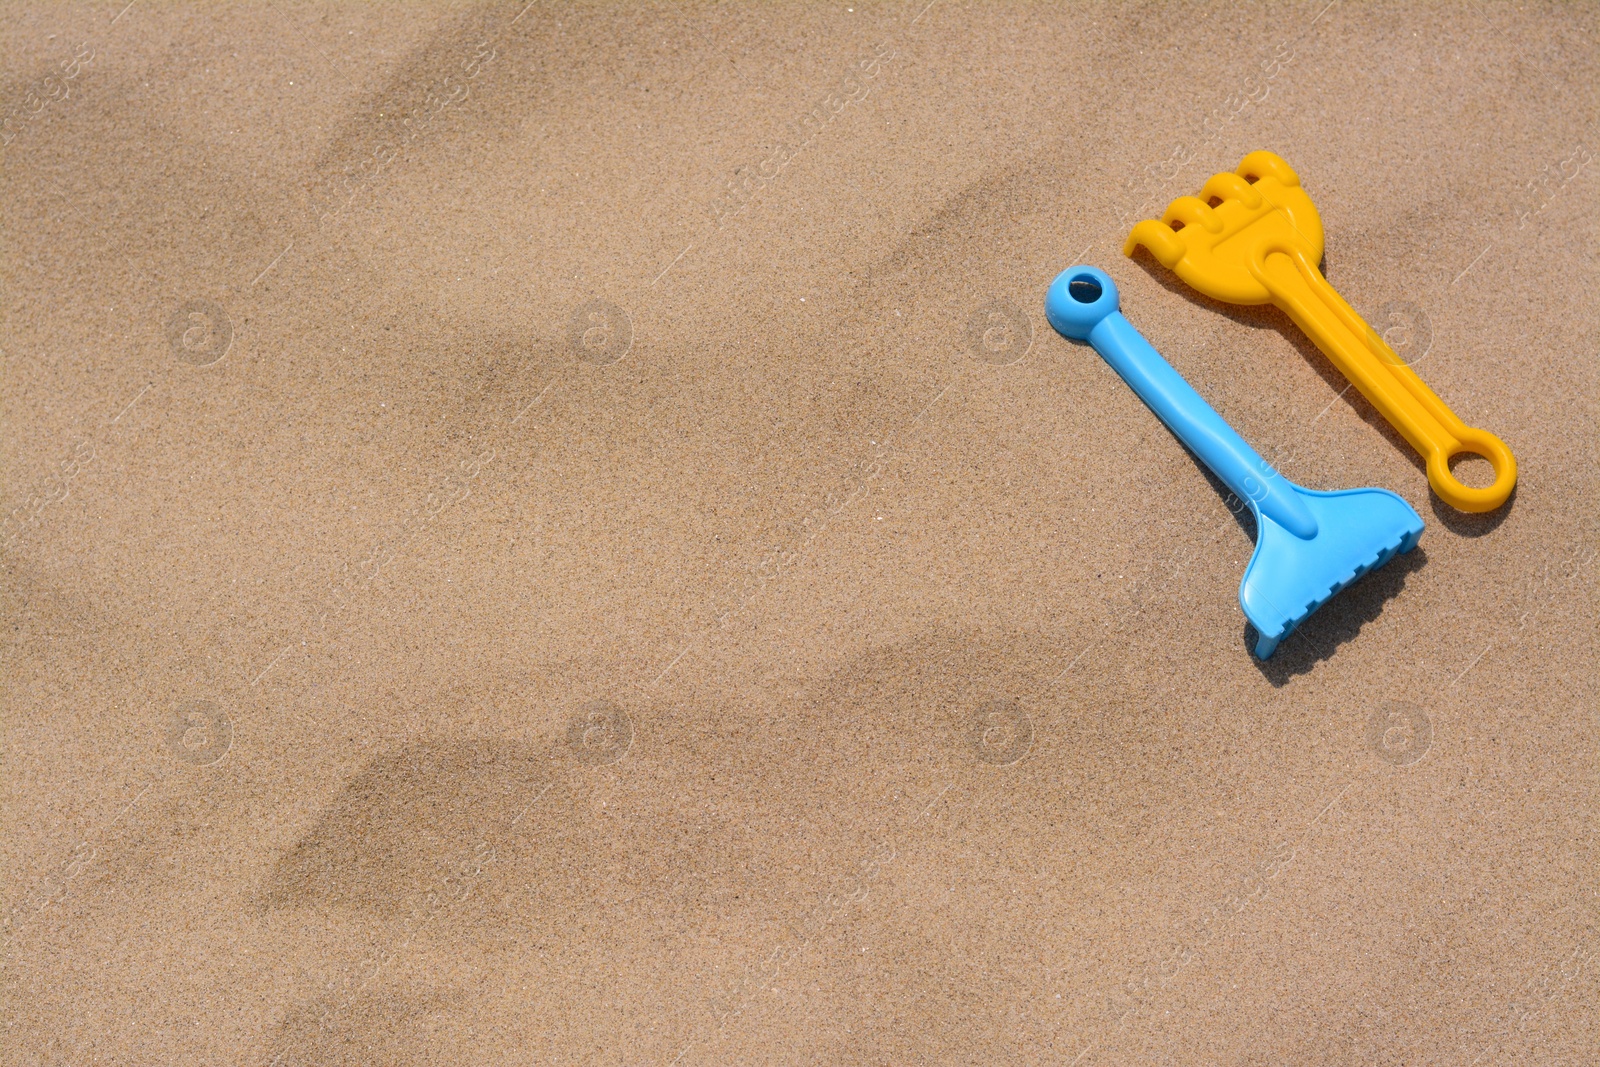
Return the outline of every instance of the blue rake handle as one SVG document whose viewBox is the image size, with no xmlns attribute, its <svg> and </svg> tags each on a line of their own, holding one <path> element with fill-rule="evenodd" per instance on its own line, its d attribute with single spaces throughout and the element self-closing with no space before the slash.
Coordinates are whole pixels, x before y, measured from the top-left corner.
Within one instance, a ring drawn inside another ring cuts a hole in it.
<svg viewBox="0 0 1600 1067">
<path fill-rule="evenodd" d="M 1120 313 L 1117 287 L 1105 272 L 1090 266 L 1077 266 L 1059 275 L 1046 296 L 1045 313 L 1052 326 L 1067 337 L 1089 342 L 1190 450 L 1199 457 L 1235 493 L 1302 540 L 1316 537 L 1318 524 L 1293 487 L 1220 416 Z"/>
</svg>

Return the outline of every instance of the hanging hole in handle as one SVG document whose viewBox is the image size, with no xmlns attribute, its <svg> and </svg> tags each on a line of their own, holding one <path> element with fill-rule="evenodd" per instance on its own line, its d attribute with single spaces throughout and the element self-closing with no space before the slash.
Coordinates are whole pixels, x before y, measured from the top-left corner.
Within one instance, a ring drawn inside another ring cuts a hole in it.
<svg viewBox="0 0 1600 1067">
<path fill-rule="evenodd" d="M 1102 296 L 1103 290 L 1100 284 L 1092 276 L 1083 275 L 1072 278 L 1067 289 L 1074 300 L 1084 304 L 1092 304 Z"/>
<path fill-rule="evenodd" d="M 1427 465 L 1430 485 L 1444 502 L 1459 510 L 1474 513 L 1494 511 L 1508 499 L 1515 485 L 1517 474 L 1516 462 L 1510 450 L 1494 435 L 1480 430 L 1470 429 L 1448 454 L 1441 451 L 1430 454 Z M 1478 482 L 1488 480 L 1483 470 L 1485 464 L 1494 474 L 1489 485 L 1469 485 L 1462 477 Z M 1460 467 L 1462 478 L 1455 472 Z"/>
<path fill-rule="evenodd" d="M 1492 487 L 1496 474 L 1493 465 L 1487 457 L 1481 456 L 1474 452 L 1457 452 L 1448 459 L 1448 468 L 1457 482 L 1471 489 L 1486 489 Z"/>
</svg>

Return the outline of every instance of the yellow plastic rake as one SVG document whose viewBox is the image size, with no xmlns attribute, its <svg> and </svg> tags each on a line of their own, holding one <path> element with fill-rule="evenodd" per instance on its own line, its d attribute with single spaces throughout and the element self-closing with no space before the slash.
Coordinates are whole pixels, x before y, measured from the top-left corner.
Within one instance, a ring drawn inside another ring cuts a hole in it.
<svg viewBox="0 0 1600 1067">
<path fill-rule="evenodd" d="M 1288 163 L 1271 152 L 1259 151 L 1246 156 L 1235 173 L 1217 173 L 1205 183 L 1200 197 L 1184 196 L 1171 202 L 1161 220 L 1142 220 L 1133 229 L 1123 250 L 1130 256 L 1141 245 L 1194 289 L 1223 302 L 1250 305 L 1272 303 L 1289 315 L 1343 373 L 1425 459 L 1429 483 L 1442 501 L 1465 512 L 1490 512 L 1506 502 L 1517 480 L 1515 456 L 1497 436 L 1465 424 L 1340 296 L 1319 271 L 1325 239 L 1319 214 Z M 1492 486 L 1475 489 L 1460 482 L 1449 469 L 1450 458 L 1463 454 L 1476 454 L 1488 460 L 1496 473 Z"/>
</svg>

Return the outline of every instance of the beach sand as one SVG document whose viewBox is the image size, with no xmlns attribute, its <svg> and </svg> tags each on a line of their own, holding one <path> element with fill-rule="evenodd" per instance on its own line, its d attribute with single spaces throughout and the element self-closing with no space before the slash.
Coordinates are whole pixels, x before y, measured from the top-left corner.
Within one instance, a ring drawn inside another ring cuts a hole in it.
<svg viewBox="0 0 1600 1067">
<path fill-rule="evenodd" d="M 983 1064 L 1588 1063 L 1600 1045 L 1596 398 L 1600 396 L 1600 8 L 1565 4 L 580 4 L 12 3 L 0 28 L 3 708 L 4 1064 Z M 1289 160 L 1323 216 L 1328 278 L 1463 419 L 1503 437 L 1521 464 L 1513 502 L 1489 516 L 1460 515 L 1431 496 L 1419 458 L 1281 312 L 1214 304 L 1122 244 L 1131 226 L 1262 147 Z M 1254 446 L 1302 486 L 1392 488 L 1426 519 L 1421 547 L 1337 596 L 1263 664 L 1251 657 L 1236 592 L 1252 540 L 1222 491 L 1093 351 L 1056 335 L 1041 314 L 1047 284 L 1078 261 L 1110 271 L 1128 317 Z"/>
</svg>

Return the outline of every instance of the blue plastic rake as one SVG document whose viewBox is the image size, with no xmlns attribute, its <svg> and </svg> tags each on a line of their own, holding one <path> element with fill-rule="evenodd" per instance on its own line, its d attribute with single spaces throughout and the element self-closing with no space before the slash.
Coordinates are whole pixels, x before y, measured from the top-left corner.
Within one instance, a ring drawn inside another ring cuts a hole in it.
<svg viewBox="0 0 1600 1067">
<path fill-rule="evenodd" d="M 1264 660 L 1301 623 L 1348 584 L 1416 546 L 1425 525 L 1413 508 L 1396 494 L 1376 487 L 1325 492 L 1304 489 L 1282 476 L 1242 439 L 1120 313 L 1117 288 L 1107 273 L 1090 266 L 1076 266 L 1060 274 L 1052 284 L 1045 299 L 1046 318 L 1063 336 L 1090 343 L 1184 444 L 1251 508 L 1258 528 L 1256 545 L 1240 585 L 1240 606 L 1257 633 L 1255 655 Z"/>
</svg>

